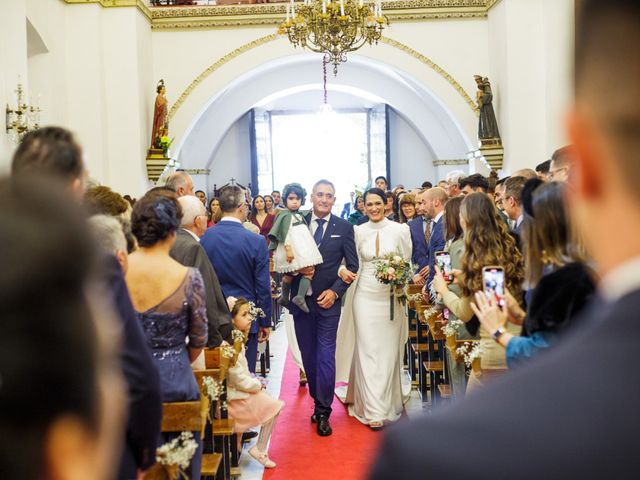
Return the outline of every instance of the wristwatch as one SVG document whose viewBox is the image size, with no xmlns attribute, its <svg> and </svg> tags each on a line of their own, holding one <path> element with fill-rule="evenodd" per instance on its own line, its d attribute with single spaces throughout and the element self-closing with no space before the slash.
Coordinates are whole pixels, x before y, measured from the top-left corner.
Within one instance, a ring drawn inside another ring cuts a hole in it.
<svg viewBox="0 0 640 480">
<path fill-rule="evenodd" d="M 491 334 L 491 337 L 497 342 L 498 342 L 501 336 L 505 333 L 505 329 L 501 327 Z"/>
</svg>

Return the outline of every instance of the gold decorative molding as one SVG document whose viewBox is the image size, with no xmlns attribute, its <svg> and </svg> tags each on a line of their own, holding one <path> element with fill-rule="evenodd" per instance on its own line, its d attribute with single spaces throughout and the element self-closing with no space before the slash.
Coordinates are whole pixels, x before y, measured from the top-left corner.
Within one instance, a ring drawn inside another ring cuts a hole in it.
<svg viewBox="0 0 640 480">
<path fill-rule="evenodd" d="M 442 160 L 435 160 L 432 162 L 434 166 L 441 166 L 460 165 L 468 165 L 468 160 L 466 159 L 450 159 L 446 160 L 444 159 Z"/>
<path fill-rule="evenodd" d="M 408 46 L 390 38 L 386 37 L 382 37 L 379 41 L 401 50 L 428 66 L 447 81 L 461 96 L 478 117 L 479 113 L 479 110 L 475 101 L 471 98 L 460 84 L 444 69 L 430 59 Z"/>
<path fill-rule="evenodd" d="M 171 121 L 175 114 L 195 88 L 211 74 L 225 64 L 242 54 L 248 51 L 272 41 L 278 38 L 278 34 L 273 34 L 256 39 L 251 42 L 241 46 L 230 52 L 222 57 L 198 75 L 186 88 L 171 107 L 168 114 L 168 120 Z M 476 115 L 480 115 L 476 104 L 466 92 L 462 86 L 445 70 L 427 57 L 421 54 L 412 48 L 397 41 L 383 36 L 380 41 L 393 47 L 401 50 L 423 63 L 433 70 L 448 82 L 460 95 Z"/>
<path fill-rule="evenodd" d="M 150 22 L 152 30 L 204 29 L 226 27 L 236 27 L 278 25 L 285 16 L 286 1 L 281 3 L 214 6 L 190 6 L 150 7 L 147 0 L 61 0 L 68 4 L 77 5 L 98 4 L 105 8 L 134 7 L 138 8 Z M 432 20 L 485 18 L 490 10 L 499 0 L 392 0 L 384 2 L 385 13 L 392 22 Z"/>
<path fill-rule="evenodd" d="M 143 0 L 63 0 L 66 4 L 77 5 L 98 4 L 105 8 L 137 7 L 150 22 L 152 19 L 152 13 L 147 1 Z"/>
<path fill-rule="evenodd" d="M 212 73 L 217 70 L 223 65 L 242 54 L 257 47 L 277 39 L 278 35 L 274 33 L 270 35 L 262 37 L 241 46 L 235 49 L 222 57 L 206 69 L 195 78 L 182 93 L 176 101 L 171 107 L 168 114 L 168 121 L 170 122 L 176 112 L 195 88 Z"/>
</svg>

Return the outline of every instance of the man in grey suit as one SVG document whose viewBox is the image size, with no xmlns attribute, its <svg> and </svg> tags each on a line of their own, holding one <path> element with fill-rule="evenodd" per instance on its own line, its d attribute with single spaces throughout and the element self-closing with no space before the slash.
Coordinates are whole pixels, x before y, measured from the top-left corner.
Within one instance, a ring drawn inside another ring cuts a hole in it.
<svg viewBox="0 0 640 480">
<path fill-rule="evenodd" d="M 636 48 L 640 43 L 640 2 L 636 0 L 581 0 L 575 42 L 575 105 L 568 118 L 568 133 L 575 149 L 569 193 L 570 209 L 592 255 L 599 272 L 599 297 L 574 324 L 578 329 L 559 339 L 559 344 L 516 371 L 456 405 L 390 431 L 381 448 L 371 479 L 473 478 L 478 479 L 612 479 L 637 478 L 640 464 L 636 440 L 640 427 L 638 403 L 640 396 L 640 376 L 638 372 L 640 309 L 640 129 L 640 57 Z"/>
<path fill-rule="evenodd" d="M 229 344 L 233 343 L 231 336 L 232 327 L 230 313 L 219 283 L 216 273 L 206 253 L 199 242 L 207 227 L 207 215 L 205 207 L 196 196 L 179 196 L 179 202 L 183 211 L 181 226 L 177 233 L 176 241 L 170 251 L 171 257 L 184 265 L 198 268 L 204 280 L 206 295 L 206 306 L 209 329 L 208 347 L 218 347 L 225 339 Z"/>
</svg>

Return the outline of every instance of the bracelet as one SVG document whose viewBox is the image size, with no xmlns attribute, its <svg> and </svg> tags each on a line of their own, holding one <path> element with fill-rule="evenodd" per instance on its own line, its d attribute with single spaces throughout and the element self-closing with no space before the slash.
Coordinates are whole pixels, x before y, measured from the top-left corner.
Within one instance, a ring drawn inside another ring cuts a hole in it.
<svg viewBox="0 0 640 480">
<path fill-rule="evenodd" d="M 497 342 L 499 342 L 500 337 L 506 332 L 504 328 L 501 327 L 491 334 L 492 339 Z"/>
</svg>

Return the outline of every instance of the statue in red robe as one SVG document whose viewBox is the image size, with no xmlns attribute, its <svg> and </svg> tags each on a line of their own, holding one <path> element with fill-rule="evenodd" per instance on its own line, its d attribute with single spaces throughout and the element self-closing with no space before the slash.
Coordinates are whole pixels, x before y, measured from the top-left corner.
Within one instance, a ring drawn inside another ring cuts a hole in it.
<svg viewBox="0 0 640 480">
<path fill-rule="evenodd" d="M 162 133 L 167 127 L 167 115 L 168 107 L 167 100 L 165 96 L 166 90 L 163 80 L 160 80 L 157 87 L 157 94 L 155 102 L 152 127 L 151 144 L 151 148 L 155 148 Z"/>
</svg>

